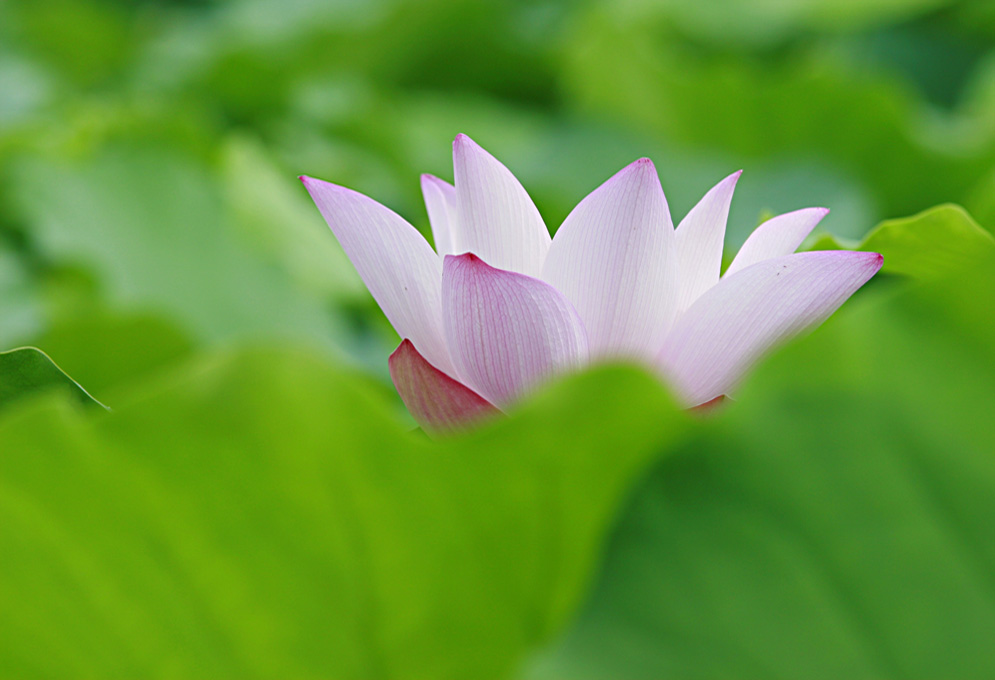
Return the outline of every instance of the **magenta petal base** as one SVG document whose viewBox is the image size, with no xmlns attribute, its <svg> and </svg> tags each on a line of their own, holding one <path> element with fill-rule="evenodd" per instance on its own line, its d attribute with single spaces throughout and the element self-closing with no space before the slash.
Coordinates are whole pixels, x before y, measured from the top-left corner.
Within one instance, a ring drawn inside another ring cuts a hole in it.
<svg viewBox="0 0 995 680">
<path fill-rule="evenodd" d="M 426 432 L 439 433 L 458 431 L 482 419 L 499 413 L 498 409 L 474 391 L 440 371 L 423 358 L 411 341 L 405 339 L 389 358 L 389 371 L 394 384 L 402 400 L 413 417 Z"/>
</svg>

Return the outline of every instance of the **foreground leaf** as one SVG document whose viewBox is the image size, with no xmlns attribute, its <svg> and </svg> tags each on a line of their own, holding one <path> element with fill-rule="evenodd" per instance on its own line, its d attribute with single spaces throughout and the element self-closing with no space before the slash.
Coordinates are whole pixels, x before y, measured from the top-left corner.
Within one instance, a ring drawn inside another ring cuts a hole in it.
<svg viewBox="0 0 995 680">
<path fill-rule="evenodd" d="M 853 249 L 869 252 L 878 252 L 884 255 L 884 266 L 882 272 L 920 279 L 932 279 L 955 274 L 995 255 L 995 238 L 975 222 L 967 212 L 955 205 L 941 205 L 911 217 L 886 221 L 879 225 L 859 244 L 844 244 L 829 235 L 823 235 L 812 245 L 811 250 Z"/>
<path fill-rule="evenodd" d="M 806 342 L 792 346 L 758 372 L 737 401 L 708 431 L 658 466 L 633 500 L 617 530 L 596 593 L 572 633 L 532 667 L 532 678 L 989 678 L 995 676 L 991 644 L 995 631 L 995 549 L 990 528 L 995 525 L 995 433 L 990 424 L 995 378 L 995 322 L 990 315 L 995 293 L 995 260 L 977 275 L 886 302 L 865 298 L 859 313 L 844 314 Z"/>
<path fill-rule="evenodd" d="M 568 380 L 478 433 L 437 445 L 400 429 L 387 402 L 370 384 L 311 355 L 284 351 L 246 353 L 205 361 L 106 418 L 89 420 L 51 401 L 12 411 L 0 426 L 0 674 L 6 677 L 297 677 L 482 678 L 507 676 L 525 652 L 557 631 L 582 596 L 605 531 L 632 481 L 656 453 L 679 436 L 685 422 L 653 377 L 632 369 L 605 369 Z"/>
<path fill-rule="evenodd" d="M 0 409 L 27 395 L 61 387 L 73 396 L 75 400 L 83 404 L 102 405 L 63 371 L 41 350 L 31 347 L 24 347 L 0 353 Z"/>
</svg>

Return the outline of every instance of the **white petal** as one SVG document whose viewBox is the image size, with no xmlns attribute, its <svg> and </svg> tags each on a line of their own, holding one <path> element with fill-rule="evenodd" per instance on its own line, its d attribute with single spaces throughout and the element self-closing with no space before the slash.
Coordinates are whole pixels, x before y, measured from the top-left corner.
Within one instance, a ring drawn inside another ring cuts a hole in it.
<svg viewBox="0 0 995 680">
<path fill-rule="evenodd" d="M 362 194 L 330 183 L 303 176 L 302 181 L 358 273 L 400 337 L 410 339 L 420 353 L 435 367 L 453 376 L 453 369 L 442 331 L 441 293 L 442 263 L 429 245 L 417 230 L 394 212 Z"/>
<path fill-rule="evenodd" d="M 543 269 L 543 279 L 562 293 L 572 302 L 586 328 L 592 357 L 625 356 L 654 360 L 674 317 L 676 298 L 676 269 L 673 227 L 665 197 L 653 164 L 645 157 L 629 165 L 592 192 L 571 212 L 555 235 Z"/>
<path fill-rule="evenodd" d="M 497 268 L 539 277 L 551 238 L 534 204 L 520 183 L 508 169 L 469 138 L 461 134 L 456 137 L 453 148 L 455 180 L 461 238 L 460 248 L 465 252 L 472 252 Z"/>
<path fill-rule="evenodd" d="M 532 277 L 491 267 L 473 254 L 445 257 L 443 279 L 443 309 L 446 337 L 459 373 L 466 384 L 499 407 L 503 407 L 524 395 L 553 375 L 582 366 L 588 359 L 587 337 L 582 324 L 570 302 L 553 287 Z"/>
<path fill-rule="evenodd" d="M 429 218 L 437 253 L 441 257 L 459 252 L 459 233 L 457 221 L 457 200 L 454 186 L 430 174 L 422 174 L 421 179 L 421 186 Z"/>
<path fill-rule="evenodd" d="M 660 364 L 664 373 L 688 405 L 700 404 L 729 392 L 753 363 L 774 345 L 824 321 L 851 295 L 880 269 L 883 258 L 877 253 L 831 251 L 800 253 L 766 260 L 726 277 L 703 295 L 677 320 L 661 351 Z"/>
<path fill-rule="evenodd" d="M 771 218 L 755 229 L 745 242 L 728 268 L 725 274 L 727 276 L 751 265 L 769 259 L 793 253 L 815 227 L 830 211 L 825 208 L 808 208 L 787 213 Z"/>
<path fill-rule="evenodd" d="M 725 178 L 708 192 L 680 223 L 676 231 L 676 240 L 679 280 L 677 311 L 681 312 L 689 307 L 699 296 L 718 282 L 720 274 L 726 225 L 731 201 L 736 184 L 743 171 L 739 171 Z"/>
</svg>

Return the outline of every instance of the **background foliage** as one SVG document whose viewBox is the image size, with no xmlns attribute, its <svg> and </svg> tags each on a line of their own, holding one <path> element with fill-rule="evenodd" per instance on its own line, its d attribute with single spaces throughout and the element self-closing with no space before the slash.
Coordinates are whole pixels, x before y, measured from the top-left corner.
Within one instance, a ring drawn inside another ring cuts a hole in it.
<svg viewBox="0 0 995 680">
<path fill-rule="evenodd" d="M 990 677 L 995 608 L 993 385 L 995 372 L 995 12 L 987 0 L 814 0 L 807 2 L 563 2 L 236 0 L 8 0 L 0 5 L 0 350 L 40 346 L 0 355 L 0 675 L 15 677 Z M 655 379 L 630 367 L 601 368 L 555 385 L 507 419 L 459 439 L 433 443 L 416 433 L 386 379 L 386 357 L 397 341 L 294 176 L 308 174 L 364 191 L 427 230 L 417 174 L 428 171 L 451 179 L 450 141 L 464 131 L 502 159 L 526 185 L 553 230 L 584 194 L 639 155 L 654 158 L 676 219 L 727 172 L 744 167 L 726 239 L 732 253 L 762 216 L 816 204 L 833 210 L 807 248 L 861 247 L 886 254 L 883 273 L 826 327 L 763 364 L 733 406 L 706 420 L 679 413 Z"/>
</svg>

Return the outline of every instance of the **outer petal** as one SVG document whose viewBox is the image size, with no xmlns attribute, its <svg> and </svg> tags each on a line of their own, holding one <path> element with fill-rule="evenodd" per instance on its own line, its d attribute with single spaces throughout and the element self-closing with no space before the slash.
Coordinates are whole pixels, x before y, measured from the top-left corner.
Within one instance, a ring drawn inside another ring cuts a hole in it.
<svg viewBox="0 0 995 680">
<path fill-rule="evenodd" d="M 362 194 L 333 184 L 303 176 L 302 181 L 352 263 L 394 328 L 402 338 L 409 338 L 430 363 L 447 373 L 453 373 L 453 368 L 443 335 L 441 308 L 441 262 L 418 231 L 397 214 Z"/>
<path fill-rule="evenodd" d="M 673 228 L 666 200 L 652 161 L 643 158 L 626 167 L 585 198 L 570 214 L 555 235 L 543 269 L 543 279 L 565 295 L 574 305 L 587 331 L 591 356 L 632 356 L 653 361 L 674 318 L 676 299 L 676 269 Z"/>
<path fill-rule="evenodd" d="M 470 389 L 437 369 L 425 360 L 410 341 L 405 338 L 389 359 L 389 370 L 396 389 L 413 417 L 427 432 L 445 432 L 458 430 L 476 421 L 499 412 L 495 407 Z"/>
<path fill-rule="evenodd" d="M 583 365 L 589 356 L 585 330 L 576 312 L 564 296 L 548 284 L 531 277 L 490 267 L 473 254 L 445 257 L 443 279 L 443 309 L 446 337 L 460 376 L 485 397 L 500 407 L 507 405 L 554 374 Z"/>
<path fill-rule="evenodd" d="M 457 220 L 457 205 L 456 192 L 454 186 L 430 174 L 422 174 L 421 179 L 421 186 L 432 230 L 437 253 L 441 256 L 461 252 L 459 244 L 459 232 Z"/>
<path fill-rule="evenodd" d="M 751 265 L 769 259 L 793 253 L 815 227 L 830 211 L 825 208 L 808 208 L 783 214 L 768 220 L 755 229 L 745 242 L 724 275 L 728 276 Z"/>
<path fill-rule="evenodd" d="M 689 405 L 704 403 L 731 390 L 750 366 L 772 346 L 823 321 L 881 268 L 883 257 L 876 253 L 830 251 L 800 253 L 763 261 L 725 278 L 702 296 L 679 318 L 664 344 L 660 357 L 660 367 Z"/>
<path fill-rule="evenodd" d="M 474 253 L 495 267 L 538 277 L 551 241 L 548 231 L 533 202 L 519 182 L 507 168 L 465 135 L 460 134 L 454 141 L 454 171 L 461 239 L 460 248 Z"/>
<path fill-rule="evenodd" d="M 725 233 L 729 210 L 735 187 L 742 170 L 725 178 L 708 192 L 680 223 L 676 231 L 676 238 L 679 278 L 679 287 L 677 307 L 678 312 L 685 310 L 703 293 L 718 282 L 720 274 Z"/>
</svg>

